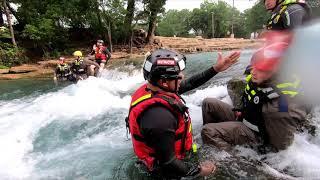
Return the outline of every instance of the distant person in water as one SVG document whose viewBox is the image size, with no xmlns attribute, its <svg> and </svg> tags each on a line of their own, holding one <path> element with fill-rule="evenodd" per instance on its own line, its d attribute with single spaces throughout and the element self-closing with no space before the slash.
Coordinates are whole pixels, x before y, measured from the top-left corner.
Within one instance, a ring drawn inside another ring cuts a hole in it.
<svg viewBox="0 0 320 180">
<path fill-rule="evenodd" d="M 91 72 L 91 68 L 90 67 L 91 65 L 95 67 L 94 69 L 95 71 L 99 71 L 100 66 L 95 62 L 83 58 L 83 55 L 81 51 L 75 51 L 73 54 L 76 58 L 72 64 L 71 66 L 71 70 L 73 74 L 74 77 L 78 80 L 83 80 L 87 78 L 91 75 L 97 74 L 97 72 Z"/>
<path fill-rule="evenodd" d="M 97 42 L 93 47 L 93 51 L 92 49 L 91 55 L 94 55 L 94 60 L 94 61 L 100 65 L 99 74 L 104 68 L 106 64 L 107 64 L 111 57 L 111 54 L 108 49 L 107 46 L 104 45 L 104 41 L 102 40 L 97 40 Z M 91 66 L 91 70 L 94 71 L 95 66 Z M 92 59 L 93 59 L 93 58 L 89 58 Z"/>
<path fill-rule="evenodd" d="M 70 66 L 65 62 L 65 58 L 64 57 L 60 57 L 56 68 L 54 74 L 54 81 L 57 86 L 58 82 L 68 81 L 75 82 L 76 80 L 72 73 L 70 69 Z"/>
</svg>

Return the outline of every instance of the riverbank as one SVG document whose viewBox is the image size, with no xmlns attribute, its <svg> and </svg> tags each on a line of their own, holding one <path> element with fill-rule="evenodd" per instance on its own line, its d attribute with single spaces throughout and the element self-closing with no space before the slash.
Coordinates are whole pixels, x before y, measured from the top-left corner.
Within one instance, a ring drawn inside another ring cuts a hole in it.
<svg viewBox="0 0 320 180">
<path fill-rule="evenodd" d="M 200 37 L 194 38 L 165 37 L 155 37 L 157 44 L 152 46 L 150 45 L 140 48 L 133 47 L 132 54 L 128 53 L 127 49 L 119 47 L 115 47 L 115 52 L 112 53 L 112 57 L 108 64 L 107 68 L 112 68 L 122 67 L 129 64 L 138 65 L 142 64 L 144 55 L 147 52 L 152 50 L 156 48 L 162 47 L 172 49 L 185 54 L 205 52 L 241 49 L 250 48 L 256 47 L 260 42 L 246 39 L 233 39 L 229 38 L 209 39 L 204 39 Z M 20 66 L 13 67 L 9 69 L 4 69 L 0 70 L 0 80 L 8 80 L 30 78 L 48 78 L 52 77 L 53 71 L 55 67 L 58 60 L 54 59 L 52 60 L 48 60 L 40 61 L 34 64 L 24 64 Z M 67 62 L 72 62 L 74 57 L 70 56 L 66 58 Z"/>
</svg>

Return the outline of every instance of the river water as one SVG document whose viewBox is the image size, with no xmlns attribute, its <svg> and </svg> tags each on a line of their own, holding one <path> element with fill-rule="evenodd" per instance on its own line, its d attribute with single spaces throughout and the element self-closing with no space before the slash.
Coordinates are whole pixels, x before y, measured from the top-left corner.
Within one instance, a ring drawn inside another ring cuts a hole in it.
<svg viewBox="0 0 320 180">
<path fill-rule="evenodd" d="M 79 83 L 55 87 L 51 80 L 34 80 L 0 81 L 0 179 L 129 179 L 137 179 L 130 177 L 130 171 L 136 159 L 133 154 L 131 141 L 127 139 L 124 119 L 127 114 L 130 101 L 130 94 L 137 87 L 144 82 L 142 72 L 134 67 L 129 67 L 131 73 L 114 70 L 104 71 L 101 78 L 90 78 Z M 254 151 L 245 147 L 237 146 L 233 154 L 202 146 L 200 134 L 202 121 L 201 116 L 201 102 L 206 97 L 215 97 L 231 104 L 225 83 L 234 76 L 240 76 L 248 63 L 253 51 L 244 50 L 239 62 L 226 72 L 219 74 L 203 86 L 183 96 L 191 110 L 195 139 L 201 148 L 200 155 L 202 159 L 211 159 L 216 161 L 218 166 L 218 173 L 208 179 L 258 179 L 271 178 L 286 179 L 295 177 L 307 179 L 316 179 L 320 177 L 320 142 L 318 125 L 314 137 L 306 133 L 297 134 L 293 145 L 286 150 L 278 153 L 270 153 L 266 155 L 259 155 Z M 212 65 L 217 57 L 215 52 L 187 55 L 188 60 L 185 74 L 189 76 L 197 72 L 204 70 Z M 320 113 L 317 109 L 313 118 L 314 124 L 318 124 Z M 287 176 L 279 172 L 286 172 Z"/>
</svg>

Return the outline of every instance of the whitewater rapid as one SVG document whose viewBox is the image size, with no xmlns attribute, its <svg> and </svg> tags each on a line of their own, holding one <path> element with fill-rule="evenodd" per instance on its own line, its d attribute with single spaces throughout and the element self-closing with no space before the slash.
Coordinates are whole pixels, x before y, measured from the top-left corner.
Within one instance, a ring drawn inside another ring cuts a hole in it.
<svg viewBox="0 0 320 180">
<path fill-rule="evenodd" d="M 130 101 L 130 95 L 138 86 L 144 82 L 141 70 L 135 70 L 130 73 L 120 72 L 116 70 L 104 71 L 101 78 L 92 77 L 76 84 L 72 84 L 56 91 L 10 100 L 0 100 L 0 179 L 72 179 L 84 177 L 90 179 L 113 179 L 112 174 L 118 163 L 125 158 L 132 155 L 131 141 L 127 139 L 124 119 L 127 114 Z M 295 176 L 309 179 L 320 177 L 320 151 L 319 124 L 320 110 L 317 108 L 313 121 L 317 126 L 315 138 L 306 133 L 297 134 L 293 144 L 287 150 L 262 156 L 249 149 L 238 146 L 239 152 L 236 156 L 243 157 L 248 160 L 262 160 L 279 171 L 285 171 Z M 219 85 L 212 84 L 183 96 L 190 110 L 195 136 L 199 143 L 202 122 L 201 105 L 202 100 L 207 97 L 215 97 L 231 104 L 225 84 Z M 215 151 L 213 159 L 218 160 L 218 165 L 229 160 L 232 155 L 225 152 Z M 247 173 L 240 167 L 233 170 L 239 177 L 246 177 Z M 263 169 L 265 173 L 276 174 L 268 169 Z M 224 82 L 225 78 L 220 80 Z"/>
</svg>

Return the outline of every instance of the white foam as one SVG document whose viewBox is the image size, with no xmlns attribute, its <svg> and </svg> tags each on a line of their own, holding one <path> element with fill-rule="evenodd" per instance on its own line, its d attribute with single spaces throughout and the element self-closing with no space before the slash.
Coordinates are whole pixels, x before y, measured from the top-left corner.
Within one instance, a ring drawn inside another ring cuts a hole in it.
<svg viewBox="0 0 320 180">
<path fill-rule="evenodd" d="M 121 92 L 129 90 L 138 84 L 143 82 L 143 76 L 135 76 L 138 72 L 128 77 L 128 73 L 120 73 L 116 71 L 103 72 L 103 78 L 95 78 L 93 77 L 62 89 L 58 91 L 39 96 L 32 99 L 22 100 L 17 100 L 3 104 L 0 108 L 1 115 L 0 122 L 0 144 L 1 148 L 0 159 L 0 177 L 7 179 L 26 179 L 31 176 L 35 162 L 34 157 L 31 157 L 27 154 L 33 151 L 33 147 L 32 143 L 40 128 L 55 120 L 62 120 L 66 121 L 80 119 L 87 119 L 89 120 L 114 108 L 119 109 L 128 109 L 130 102 L 130 97 L 126 96 L 122 97 Z M 110 142 L 115 146 L 119 143 L 125 144 L 121 141 L 117 141 L 117 137 L 124 137 L 118 135 L 119 131 L 116 131 L 117 134 L 109 134 L 111 137 Z"/>
</svg>

